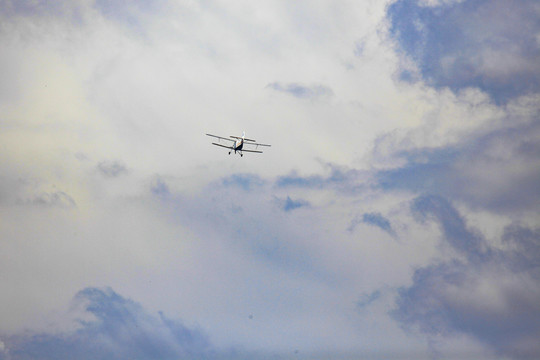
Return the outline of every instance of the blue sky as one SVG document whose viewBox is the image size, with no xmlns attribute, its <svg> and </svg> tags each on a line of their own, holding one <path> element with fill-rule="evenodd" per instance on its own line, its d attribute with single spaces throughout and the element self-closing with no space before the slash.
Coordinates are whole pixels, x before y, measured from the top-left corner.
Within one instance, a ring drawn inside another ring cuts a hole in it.
<svg viewBox="0 0 540 360">
<path fill-rule="evenodd" d="M 535 1 L 420 0 L 328 1 L 160 1 L 0 1 L 0 226 L 0 359 L 190 359 L 384 359 L 535 359 L 540 357 L 540 190 L 540 9 Z M 230 155 L 213 145 L 204 134 L 235 135 L 242 134 L 273 146 L 262 154 Z"/>
</svg>

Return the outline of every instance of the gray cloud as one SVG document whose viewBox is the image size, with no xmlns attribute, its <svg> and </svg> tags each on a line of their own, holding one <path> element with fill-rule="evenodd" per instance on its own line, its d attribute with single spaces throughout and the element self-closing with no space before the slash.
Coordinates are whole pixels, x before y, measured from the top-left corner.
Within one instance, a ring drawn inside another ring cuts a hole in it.
<svg viewBox="0 0 540 360">
<path fill-rule="evenodd" d="M 205 335 L 198 330 L 188 328 L 180 322 L 169 319 L 163 314 L 150 314 L 139 304 L 118 294 L 111 289 L 86 288 L 78 293 L 73 300 L 77 304 L 83 304 L 87 313 L 91 314 L 95 319 L 88 321 L 80 321 L 79 328 L 73 332 L 49 333 L 26 333 L 9 336 L 3 340 L 8 358 L 13 360 L 24 359 L 110 359 L 114 358 L 145 359 L 195 359 L 206 358 L 212 349 Z"/>
<path fill-rule="evenodd" d="M 364 308 L 368 306 L 379 299 L 381 296 L 381 292 L 380 290 L 376 290 L 371 293 L 367 293 L 362 295 L 360 299 L 357 303 L 358 308 Z"/>
<path fill-rule="evenodd" d="M 0 3 L 0 8 L 4 14 L 15 15 L 13 14 L 28 16 L 38 15 L 41 16 L 45 15 L 62 16 L 69 15 L 70 5 L 63 2 L 48 0 L 42 0 L 33 2 L 25 1 L 7 0 Z"/>
<path fill-rule="evenodd" d="M 131 1 L 121 0 L 112 2 L 108 1 L 101 0 L 97 0 L 93 3 L 95 7 L 106 16 L 116 19 L 122 19 L 127 16 L 127 14 L 134 12 L 134 11 L 149 12 L 159 7 L 159 5 L 164 4 L 164 1 L 160 0 L 156 0 L 140 1 L 142 0 Z"/>
<path fill-rule="evenodd" d="M 431 196 L 423 196 L 413 201 L 412 210 L 423 219 L 430 218 L 435 220 L 440 226 L 444 241 L 460 254 L 465 255 L 466 260 L 453 259 L 419 268 L 414 273 L 412 286 L 400 289 L 396 302 L 396 308 L 390 314 L 406 329 L 416 328 L 421 332 L 430 336 L 448 336 L 459 333 L 471 335 L 501 354 L 523 359 L 536 358 L 540 355 L 540 348 L 536 340 L 540 335 L 540 314 L 538 273 L 540 269 L 540 254 L 537 243 L 540 239 L 540 229 L 533 230 L 515 225 L 506 228 L 503 240 L 517 245 L 512 249 L 497 249 L 488 245 L 481 233 L 467 226 L 465 220 L 449 202 L 443 198 Z M 526 266 L 520 268 L 516 266 L 518 259 L 525 259 Z"/>
<path fill-rule="evenodd" d="M 124 164 L 118 161 L 104 161 L 99 163 L 97 167 L 101 174 L 109 178 L 114 178 L 126 173 L 127 173 L 127 169 Z"/>
<path fill-rule="evenodd" d="M 118 0 L 116 1 L 96 0 L 93 5 L 105 18 L 126 25 L 130 30 L 145 34 L 144 33 L 144 20 L 151 14 L 159 10 L 161 6 L 165 5 L 165 1 L 159 0 L 139 1 L 141 0 L 133 1 Z"/>
<path fill-rule="evenodd" d="M 265 181 L 257 175 L 251 174 L 234 174 L 221 180 L 222 185 L 229 187 L 230 186 L 237 186 L 241 188 L 246 191 L 252 190 L 254 188 L 264 185 Z"/>
<path fill-rule="evenodd" d="M 479 262 L 484 261 L 489 255 L 486 251 L 486 245 L 482 235 L 473 229 L 467 228 L 465 221 L 455 209 L 445 198 L 439 196 L 425 195 L 415 199 L 412 205 L 413 213 L 417 214 L 423 222 L 426 218 L 434 218 L 440 226 L 447 242 L 456 250 L 460 253 L 467 256 L 471 262 Z"/>
<path fill-rule="evenodd" d="M 308 86 L 295 83 L 291 83 L 283 84 L 278 82 L 274 82 L 267 85 L 267 87 L 276 91 L 286 93 L 298 98 L 307 99 L 315 99 L 323 97 L 330 97 L 334 94 L 331 88 L 327 86 L 323 85 L 312 85 Z"/>
<path fill-rule="evenodd" d="M 309 207 L 311 204 L 307 201 L 301 199 L 295 200 L 291 199 L 288 195 L 287 198 L 283 201 L 281 201 L 283 210 L 287 212 L 290 211 L 303 207 Z"/>
<path fill-rule="evenodd" d="M 276 185 L 279 187 L 298 187 L 319 188 L 324 186 L 325 184 L 330 183 L 340 182 L 343 178 L 340 174 L 336 172 L 331 176 L 326 178 L 322 176 L 318 175 L 307 176 L 300 176 L 293 172 L 289 175 L 281 176 L 276 180 Z"/>
<path fill-rule="evenodd" d="M 361 170 L 345 168 L 332 164 L 326 164 L 329 171 L 329 175 L 316 175 L 300 176 L 294 171 L 287 175 L 277 177 L 274 184 L 279 188 L 300 188 L 317 189 L 332 188 L 345 193 L 355 193 L 367 188 L 367 185 L 362 183 L 368 174 Z"/>
<path fill-rule="evenodd" d="M 62 191 L 57 191 L 53 192 L 44 192 L 37 195 L 33 197 L 30 201 L 31 204 L 38 205 L 49 206 L 67 208 L 75 207 L 76 204 L 72 197 L 66 193 Z"/>
<path fill-rule="evenodd" d="M 535 279 L 540 280 L 540 228 L 535 229 L 531 229 L 518 224 L 514 224 L 505 228 L 505 229 L 502 239 L 505 244 L 509 245 L 510 249 L 504 253 L 505 260 L 510 266 L 513 271 L 518 272 L 526 271 Z"/>
<path fill-rule="evenodd" d="M 169 187 L 165 181 L 160 178 L 158 178 L 153 181 L 150 191 L 156 196 L 164 198 L 168 197 L 170 195 L 170 191 Z"/>
<path fill-rule="evenodd" d="M 437 6 L 425 6 L 417 0 L 401 0 L 392 4 L 387 12 L 391 23 L 391 33 L 398 41 L 400 46 L 417 64 L 422 77 L 431 85 L 437 87 L 449 87 L 455 90 L 471 87 L 477 87 L 487 92 L 499 103 L 520 95 L 540 91 L 540 45 L 537 36 L 540 26 L 536 1 L 532 0 L 516 2 L 509 0 L 488 1 L 484 0 L 470 0 Z M 411 78 L 411 73 L 406 71 L 402 75 L 404 79 Z"/>
<path fill-rule="evenodd" d="M 394 231 L 389 220 L 381 214 L 377 212 L 373 212 L 369 213 L 364 213 L 361 218 L 358 217 L 353 220 L 349 228 L 350 231 L 353 231 L 357 224 L 362 223 L 368 224 L 377 227 L 391 235 L 395 235 Z"/>
</svg>

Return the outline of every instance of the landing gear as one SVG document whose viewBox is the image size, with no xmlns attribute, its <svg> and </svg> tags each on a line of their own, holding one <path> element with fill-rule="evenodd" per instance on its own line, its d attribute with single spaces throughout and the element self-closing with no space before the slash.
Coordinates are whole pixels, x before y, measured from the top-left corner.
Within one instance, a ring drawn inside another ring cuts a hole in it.
<svg viewBox="0 0 540 360">
<path fill-rule="evenodd" d="M 239 153 L 241 157 L 243 157 L 243 153 L 242 152 L 238 150 L 238 154 Z M 228 154 L 231 155 L 232 150 L 231 152 L 230 150 Z M 235 149 L 234 153 L 236 154 L 237 152 Z"/>
</svg>

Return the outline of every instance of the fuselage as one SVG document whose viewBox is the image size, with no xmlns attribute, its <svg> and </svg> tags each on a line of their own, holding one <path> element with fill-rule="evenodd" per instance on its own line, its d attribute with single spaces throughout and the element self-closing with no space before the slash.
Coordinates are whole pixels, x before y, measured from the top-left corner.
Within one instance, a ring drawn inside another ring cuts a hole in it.
<svg viewBox="0 0 540 360">
<path fill-rule="evenodd" d="M 238 138 L 235 142 L 234 146 L 234 150 L 235 152 L 238 151 L 242 150 L 243 146 L 243 138 L 239 139 Z"/>
</svg>

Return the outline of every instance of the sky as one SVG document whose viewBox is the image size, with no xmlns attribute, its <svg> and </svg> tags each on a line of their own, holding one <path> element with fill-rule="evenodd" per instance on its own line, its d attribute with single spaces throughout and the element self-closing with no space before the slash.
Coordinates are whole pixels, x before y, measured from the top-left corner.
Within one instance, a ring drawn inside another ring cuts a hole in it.
<svg viewBox="0 0 540 360">
<path fill-rule="evenodd" d="M 0 360 L 46 359 L 539 359 L 540 351 L 540 12 L 536 0 L 376 0 L 354 1 L 86 0 L 0 0 L 0 353 Z M 204 134 L 241 135 L 244 130 L 248 138 L 273 145 L 261 154 L 229 155 Z"/>
</svg>

